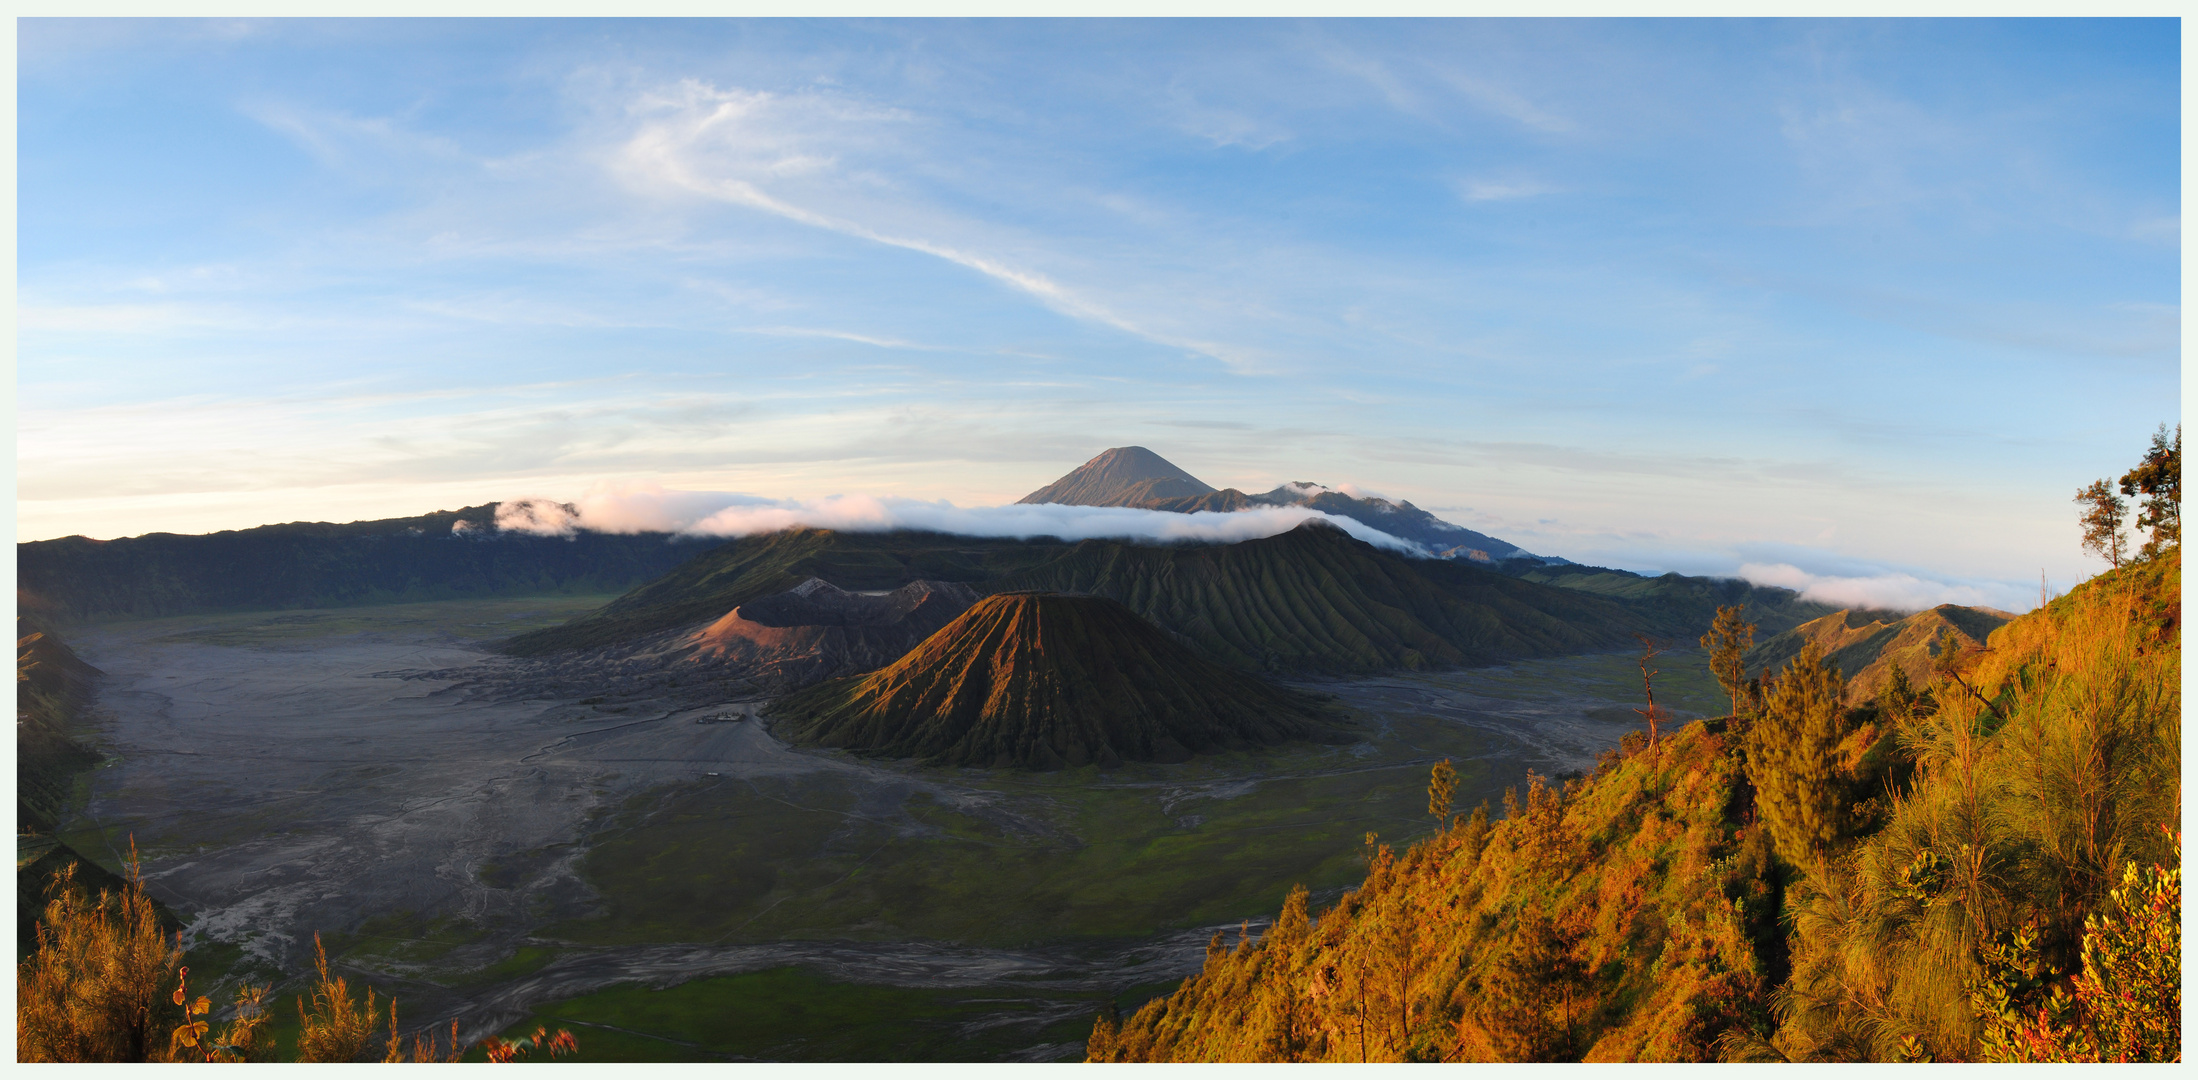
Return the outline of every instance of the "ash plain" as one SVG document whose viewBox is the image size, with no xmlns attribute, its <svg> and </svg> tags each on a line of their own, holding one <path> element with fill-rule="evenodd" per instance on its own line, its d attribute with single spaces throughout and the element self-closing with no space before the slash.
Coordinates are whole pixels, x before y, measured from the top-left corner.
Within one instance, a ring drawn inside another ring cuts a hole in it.
<svg viewBox="0 0 2198 1080">
<path fill-rule="evenodd" d="M 1195 973 L 1215 932 L 1255 932 L 1293 881 L 1315 885 L 1317 902 L 1348 887 L 1352 852 L 1336 840 L 1367 825 L 1402 843 L 1422 831 L 1426 767 L 1447 756 L 1461 765 L 1461 810 L 1520 782 L 1529 767 L 1548 775 L 1584 768 L 1638 723 L 1639 677 L 1631 657 L 1611 655 L 1528 661 L 1490 668 L 1305 684 L 1338 697 L 1359 716 L 1368 738 L 1350 746 L 1278 750 L 1047 777 L 907 765 L 787 746 L 752 716 L 760 700 L 743 686 L 619 679 L 597 694 L 584 678 L 515 679 L 524 668 L 489 651 L 492 641 L 594 608 L 604 597 L 541 598 L 116 622 L 75 630 L 70 641 L 104 676 L 92 719 L 105 754 L 63 839 L 115 869 L 134 839 L 151 891 L 185 915 L 187 944 L 226 956 L 230 979 L 291 980 L 310 967 L 313 934 L 327 935 L 339 967 L 402 999 L 408 1019 L 441 1026 L 456 1017 L 468 1041 L 501 1031 L 552 1004 L 627 984 L 663 988 L 706 977 L 798 966 L 839 981 L 1016 997 L 1014 1008 L 961 1015 L 963 1029 L 1022 1033 L 990 1044 L 993 1057 L 1075 1058 L 1081 1045 L 1062 1034 L 1106 999 Z M 783 887 L 732 933 L 621 932 L 587 856 L 620 823 L 644 822 L 663 795 L 743 786 L 764 793 L 821 785 L 844 794 L 830 810 L 889 843 L 940 843 L 936 820 L 910 808 L 948 807 L 1003 860 L 1031 842 L 1073 848 L 1101 843 L 1064 804 L 1094 792 L 1150 810 L 1129 825 L 1128 852 L 1214 837 L 1271 845 L 1265 880 L 1240 884 L 1130 931 L 1027 916 L 1027 941 L 937 931 L 922 919 L 789 922 L 785 911 L 847 911 L 861 861 L 832 883 Z M 1666 653 L 1657 693 L 1683 717 L 1716 709 L 1715 686 L 1679 653 Z M 1302 803 L 1309 784 L 1333 796 L 1325 831 L 1274 817 L 1272 802 Z"/>
</svg>

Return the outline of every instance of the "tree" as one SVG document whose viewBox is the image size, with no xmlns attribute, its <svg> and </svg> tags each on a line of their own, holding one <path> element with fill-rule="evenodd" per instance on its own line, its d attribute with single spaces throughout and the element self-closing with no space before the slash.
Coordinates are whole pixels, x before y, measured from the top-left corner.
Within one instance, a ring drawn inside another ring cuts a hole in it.
<svg viewBox="0 0 2198 1080">
<path fill-rule="evenodd" d="M 1581 1048 L 1577 1044 L 1578 1007 L 1589 999 L 1589 969 L 1576 955 L 1577 941 L 1545 915 L 1537 912 L 1522 914 L 1508 948 L 1483 979 L 1471 1002 L 1469 1017 L 1480 1028 L 1498 1060 L 1513 1062 L 1546 1062 L 1578 1060 Z"/>
<path fill-rule="evenodd" d="M 2078 491 L 2074 500 L 2081 510 L 2079 521 L 2083 529 L 2082 548 L 2107 559 L 2112 567 L 2118 568 L 2126 553 L 2127 538 L 2121 527 L 2127 512 L 2127 504 L 2106 480 L 2101 479 Z"/>
<path fill-rule="evenodd" d="M 1792 865 L 1817 869 L 1840 834 L 1840 811 L 1845 804 L 1833 754 L 1843 734 L 1842 681 L 1837 669 L 1823 664 L 1820 647 L 1812 641 L 1767 687 L 1763 716 L 1750 728 L 1748 776 L 1756 789 L 1759 814 L 1780 855 Z"/>
<path fill-rule="evenodd" d="M 1633 710 L 1645 718 L 1648 728 L 1650 750 L 1654 752 L 1658 741 L 1658 723 L 1660 716 L 1654 701 L 1652 679 L 1659 672 L 1650 668 L 1649 662 L 1661 652 L 1649 636 L 1636 634 L 1645 649 L 1639 660 L 1647 702 L 1646 708 Z"/>
<path fill-rule="evenodd" d="M 1700 640 L 1700 645 L 1709 655 L 1710 666 L 1721 687 L 1733 702 L 1733 715 L 1737 717 L 1742 712 L 1745 689 L 1745 672 L 1742 658 L 1752 645 L 1756 627 L 1744 621 L 1742 606 L 1720 606 L 1710 629 Z"/>
<path fill-rule="evenodd" d="M 2053 970 L 2040 958 L 2035 927 L 2025 927 L 1985 950 L 1985 977 L 1970 985 L 1971 1005 L 1980 1022 L 1980 1060 L 1991 1062 L 2180 1062 L 2180 868 L 2155 865 L 2141 869 L 2135 862 L 2126 865 L 2122 885 L 2110 893 L 2107 904 L 2085 918 L 2081 970 L 2065 986 L 2051 981 Z"/>
<path fill-rule="evenodd" d="M 2179 496 L 2180 424 L 2175 430 L 2172 442 L 2164 422 L 2152 437 L 2152 443 L 2139 466 L 2121 477 L 2119 487 L 2123 495 L 2142 495 L 2141 511 L 2136 524 L 2151 533 L 2140 553 L 2145 558 L 2153 557 L 2169 546 L 2179 545 Z"/>
<path fill-rule="evenodd" d="M 1453 811 L 1458 773 L 1447 757 L 1433 766 L 1429 788 L 1428 812 L 1437 818 L 1439 829 L 1447 829 Z"/>
</svg>

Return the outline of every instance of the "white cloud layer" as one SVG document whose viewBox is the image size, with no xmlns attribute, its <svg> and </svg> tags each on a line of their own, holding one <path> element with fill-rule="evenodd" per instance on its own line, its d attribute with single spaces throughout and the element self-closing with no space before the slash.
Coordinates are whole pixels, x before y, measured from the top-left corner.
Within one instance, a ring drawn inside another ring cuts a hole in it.
<svg viewBox="0 0 2198 1080">
<path fill-rule="evenodd" d="M 1911 612 L 1947 604 L 1991 607 L 2018 612 L 2035 605 L 2035 596 L 2025 596 L 2012 586 L 2002 583 L 1967 584 L 1933 581 L 1898 571 L 1865 576 L 1838 576 L 1814 574 L 1787 563 L 1743 563 L 1738 575 L 1754 585 L 1786 587 L 1800 592 L 1804 599 L 1850 608 L 1864 608 Z"/>
<path fill-rule="evenodd" d="M 1423 547 L 1356 522 L 1303 507 L 1276 507 L 1228 513 L 1202 512 L 1186 514 L 1136 508 L 1072 506 L 1055 504 L 958 507 L 949 502 L 849 494 L 809 500 L 781 500 L 729 493 L 667 490 L 653 483 L 600 484 L 571 504 L 536 497 L 505 501 L 499 506 L 497 524 L 502 529 L 541 535 L 568 535 L 581 530 L 612 533 L 671 532 L 702 536 L 744 537 L 804 526 L 858 532 L 913 530 L 991 537 L 1130 540 L 1165 543 L 1231 543 L 1279 535 L 1312 520 L 1324 521 L 1365 542 L 1410 555 L 1426 555 Z"/>
</svg>

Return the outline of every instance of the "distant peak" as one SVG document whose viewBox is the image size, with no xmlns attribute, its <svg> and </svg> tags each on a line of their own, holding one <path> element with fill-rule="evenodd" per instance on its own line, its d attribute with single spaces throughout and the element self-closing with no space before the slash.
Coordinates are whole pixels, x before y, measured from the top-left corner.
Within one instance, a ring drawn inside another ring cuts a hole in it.
<svg viewBox="0 0 2198 1080">
<path fill-rule="evenodd" d="M 1147 448 L 1136 446 L 1110 448 L 1051 484 L 1018 501 L 1027 504 L 1047 503 L 1095 506 L 1136 506 L 1158 499 L 1202 496 L 1216 490 Z"/>
</svg>

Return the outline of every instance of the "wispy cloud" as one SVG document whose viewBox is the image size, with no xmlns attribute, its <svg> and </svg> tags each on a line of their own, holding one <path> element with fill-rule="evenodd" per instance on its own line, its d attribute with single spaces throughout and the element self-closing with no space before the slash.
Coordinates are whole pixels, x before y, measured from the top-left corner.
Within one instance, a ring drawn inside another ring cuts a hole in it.
<svg viewBox="0 0 2198 1080">
<path fill-rule="evenodd" d="M 1481 108 L 1514 121 L 1532 130 L 1547 133 L 1564 133 L 1574 131 L 1578 125 L 1570 119 L 1539 106 L 1522 95 L 1497 83 L 1446 67 L 1436 67 L 1431 70 L 1442 81 Z"/>
<path fill-rule="evenodd" d="M 802 149 L 796 133 L 813 117 L 826 129 L 906 121 L 898 111 L 858 108 L 840 102 L 718 87 L 690 78 L 671 91 L 645 96 L 635 109 L 645 120 L 619 150 L 618 167 L 641 186 L 682 190 L 849 237 L 929 255 L 976 272 L 1034 298 L 1062 314 L 1114 328 L 1128 334 L 1209 357 L 1243 373 L 1256 369 L 1257 357 L 1245 349 L 1158 332 L 1042 272 L 963 245 L 872 226 L 843 215 L 814 210 L 764 190 L 776 181 L 841 171 L 836 154 Z"/>
<path fill-rule="evenodd" d="M 803 338 L 819 338 L 848 341 L 883 348 L 935 352 L 960 351 L 946 346 L 928 345 L 895 338 L 883 337 L 833 329 L 775 326 L 742 328 L 742 332 L 769 336 Z"/>
<path fill-rule="evenodd" d="M 1555 192 L 1555 187 L 1530 179 L 1483 179 L 1464 179 L 1458 183 L 1458 190 L 1463 198 L 1471 202 L 1500 201 L 1530 198 Z"/>
</svg>

